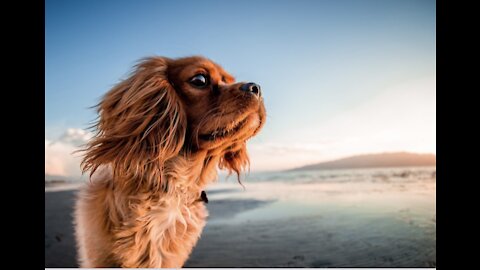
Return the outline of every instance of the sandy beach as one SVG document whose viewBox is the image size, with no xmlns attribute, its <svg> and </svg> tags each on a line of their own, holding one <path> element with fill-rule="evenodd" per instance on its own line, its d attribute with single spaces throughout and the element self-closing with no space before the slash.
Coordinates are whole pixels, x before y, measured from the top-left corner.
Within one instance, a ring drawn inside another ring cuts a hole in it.
<svg viewBox="0 0 480 270">
<path fill-rule="evenodd" d="M 78 267 L 76 259 L 75 239 L 74 238 L 72 221 L 73 207 L 76 190 L 67 190 L 65 191 L 54 191 L 45 193 L 45 267 Z M 265 204 L 265 202 L 253 200 L 239 200 L 235 201 L 223 200 L 219 200 L 209 204 L 210 219 L 223 218 L 228 218 L 242 211 L 255 208 Z M 202 267 L 202 263 L 205 264 L 204 260 L 194 258 L 204 256 L 200 253 L 192 257 L 191 267 Z M 215 239 L 218 232 L 212 231 L 212 237 L 207 237 Z M 204 231 L 204 237 L 211 234 Z M 190 263 L 185 266 L 190 266 Z"/>
<path fill-rule="evenodd" d="M 331 181 L 311 182 L 312 176 L 305 177 L 305 181 L 297 174 L 294 182 L 272 181 L 248 182 L 246 191 L 233 181 L 215 184 L 208 192 L 210 217 L 203 234 L 185 267 L 436 267 L 435 181 L 431 179 L 416 181 L 419 175 L 408 176 L 400 175 L 401 182 L 393 176 L 378 174 L 367 181 L 342 181 L 341 176 L 327 176 Z M 77 267 L 72 224 L 73 201 L 76 189 L 67 190 L 45 191 L 45 267 Z"/>
</svg>

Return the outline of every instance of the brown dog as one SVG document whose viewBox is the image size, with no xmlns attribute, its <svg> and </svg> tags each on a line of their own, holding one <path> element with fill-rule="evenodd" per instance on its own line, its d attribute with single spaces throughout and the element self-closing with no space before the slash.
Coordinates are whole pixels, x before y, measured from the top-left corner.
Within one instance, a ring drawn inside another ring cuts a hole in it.
<svg viewBox="0 0 480 270">
<path fill-rule="evenodd" d="M 217 167 L 240 173 L 249 163 L 245 142 L 258 133 L 265 122 L 266 115 L 259 85 L 252 83 L 235 83 L 235 79 L 215 63 L 202 57 L 191 57 L 176 59 L 153 57 L 142 61 L 130 77 L 117 85 L 105 95 L 98 107 L 100 117 L 96 126 L 98 131 L 88 145 L 82 165 L 84 171 L 90 171 L 91 178 L 89 183 L 79 194 L 75 211 L 75 228 L 81 267 L 122 267 L 137 268 L 182 267 L 199 238 L 206 221 L 208 213 L 202 199 L 207 200 L 202 192 L 217 176 Z"/>
</svg>

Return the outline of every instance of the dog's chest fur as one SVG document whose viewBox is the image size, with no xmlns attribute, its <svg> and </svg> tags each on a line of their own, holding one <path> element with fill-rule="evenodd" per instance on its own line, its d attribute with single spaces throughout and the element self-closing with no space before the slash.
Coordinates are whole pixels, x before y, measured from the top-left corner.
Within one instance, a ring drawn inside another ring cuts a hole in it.
<svg viewBox="0 0 480 270">
<path fill-rule="evenodd" d="M 204 204 L 200 197 L 201 191 L 187 190 L 180 189 L 172 194 L 153 193 L 149 192 L 131 193 L 124 193 L 117 191 L 112 186 L 112 175 L 107 168 L 103 168 L 93 176 L 89 185 L 80 192 L 76 207 L 77 238 L 79 249 L 79 255 L 82 267 L 108 267 L 117 266 L 134 268 L 139 267 L 181 267 L 188 257 L 199 238 L 205 224 L 208 213 Z M 86 254 L 87 250 L 91 254 Z"/>
</svg>

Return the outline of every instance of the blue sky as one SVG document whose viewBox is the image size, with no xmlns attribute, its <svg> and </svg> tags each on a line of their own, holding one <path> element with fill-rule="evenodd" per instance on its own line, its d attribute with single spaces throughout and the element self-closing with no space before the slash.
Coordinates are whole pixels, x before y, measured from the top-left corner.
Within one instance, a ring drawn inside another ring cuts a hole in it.
<svg viewBox="0 0 480 270">
<path fill-rule="evenodd" d="M 138 59 L 150 55 L 177 57 L 192 55 L 204 55 L 220 64 L 240 81 L 254 81 L 262 85 L 268 114 L 267 124 L 261 134 L 251 141 L 252 169 L 266 170 L 290 167 L 357 153 L 405 150 L 419 152 L 435 152 L 435 38 L 435 1 L 421 0 L 393 0 L 269 1 L 265 0 L 239 1 L 59 1 L 47 0 L 45 16 L 46 54 L 45 78 L 46 104 L 45 119 L 46 159 L 51 159 L 46 146 L 65 138 L 68 131 L 85 129 L 96 115 L 89 107 L 97 103 L 100 97 L 129 72 Z"/>
</svg>

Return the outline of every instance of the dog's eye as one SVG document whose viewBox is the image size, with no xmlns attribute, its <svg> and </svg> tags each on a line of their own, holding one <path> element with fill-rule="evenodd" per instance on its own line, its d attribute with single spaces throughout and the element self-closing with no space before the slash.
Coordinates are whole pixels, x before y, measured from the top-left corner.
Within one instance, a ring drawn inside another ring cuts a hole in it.
<svg viewBox="0 0 480 270">
<path fill-rule="evenodd" d="M 196 75 L 190 79 L 190 83 L 195 86 L 199 88 L 202 88 L 207 86 L 208 84 L 208 79 L 205 75 L 201 74 L 198 74 Z"/>
</svg>

